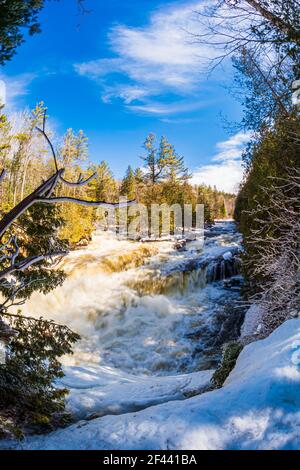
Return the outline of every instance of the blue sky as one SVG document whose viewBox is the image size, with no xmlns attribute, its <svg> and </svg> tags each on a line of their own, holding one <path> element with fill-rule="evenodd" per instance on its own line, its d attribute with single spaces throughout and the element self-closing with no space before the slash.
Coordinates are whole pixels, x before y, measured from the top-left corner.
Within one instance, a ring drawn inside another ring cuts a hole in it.
<svg viewBox="0 0 300 470">
<path fill-rule="evenodd" d="M 164 134 L 175 146 L 178 153 L 185 157 L 186 163 L 194 173 L 194 182 L 206 182 L 228 190 L 234 188 L 241 176 L 241 149 L 248 137 L 242 134 L 230 135 L 224 129 L 222 115 L 232 121 L 238 121 L 241 116 L 240 106 L 230 95 L 227 89 L 232 79 L 232 72 L 229 62 L 208 77 L 207 72 L 208 60 L 216 53 L 209 48 L 196 44 L 190 33 L 199 31 L 200 26 L 193 11 L 201 8 L 201 0 L 188 2 L 148 0 L 109 0 L 86 0 L 86 6 L 91 12 L 84 15 L 78 15 L 76 0 L 62 0 L 58 2 L 48 2 L 40 17 L 43 33 L 27 39 L 11 62 L 2 67 L 1 78 L 6 81 L 8 90 L 8 109 L 20 109 L 26 106 L 33 107 L 37 101 L 43 100 L 48 107 L 52 123 L 60 135 L 69 127 L 76 130 L 83 129 L 89 138 L 90 148 L 90 159 L 96 162 L 107 160 L 116 177 L 121 177 L 129 164 L 135 167 L 141 164 L 139 156 L 143 154 L 142 144 L 148 132 L 153 132 L 159 137 Z"/>
</svg>

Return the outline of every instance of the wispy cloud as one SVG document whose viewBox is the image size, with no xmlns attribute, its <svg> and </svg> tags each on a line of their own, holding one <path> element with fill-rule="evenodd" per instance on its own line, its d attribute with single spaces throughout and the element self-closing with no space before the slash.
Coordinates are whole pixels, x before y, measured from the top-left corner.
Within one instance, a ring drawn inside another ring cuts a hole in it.
<svg viewBox="0 0 300 470">
<path fill-rule="evenodd" d="M 169 124 L 188 124 L 193 123 L 200 122 L 200 119 L 196 117 L 197 118 L 182 118 L 178 117 L 180 118 L 161 118 L 160 121 Z"/>
<path fill-rule="evenodd" d="M 198 184 L 215 185 L 218 189 L 233 193 L 237 192 L 243 176 L 242 154 L 245 148 L 245 146 L 251 137 L 250 133 L 239 132 L 226 141 L 221 142 L 216 145 L 218 152 L 212 159 L 212 163 L 211 164 L 200 167 L 194 171 L 192 179 L 192 184 Z"/>
<path fill-rule="evenodd" d="M 192 102 L 192 101 L 187 100 L 185 101 L 178 101 L 174 103 L 170 103 L 148 102 L 147 104 L 137 105 L 132 105 L 126 107 L 129 108 L 133 111 L 138 112 L 143 114 L 164 115 L 169 115 L 185 113 L 193 112 L 205 106 L 206 102 L 196 101 Z"/>
<path fill-rule="evenodd" d="M 241 157 L 241 152 L 249 141 L 252 133 L 246 132 L 239 132 L 227 140 L 216 144 L 216 148 L 220 151 L 211 159 L 214 161 L 223 161 L 239 160 Z"/>
<path fill-rule="evenodd" d="M 124 25 L 117 25 L 110 30 L 108 38 L 112 56 L 75 65 L 75 70 L 80 74 L 98 82 L 102 90 L 102 99 L 106 102 L 116 99 L 121 99 L 125 104 L 127 108 L 135 112 L 144 112 L 155 114 L 183 113 L 189 111 L 189 106 L 179 103 L 177 110 L 175 103 L 169 112 L 168 106 L 161 105 L 159 108 L 153 101 L 162 101 L 162 94 L 173 94 L 179 101 L 183 98 L 192 105 L 193 101 L 192 95 L 201 90 L 202 73 L 216 52 L 210 47 L 198 44 L 191 39 L 190 33 L 194 31 L 199 33 L 199 24 L 195 11 L 203 8 L 204 2 L 198 0 L 166 7 L 156 11 L 151 14 L 147 25 L 143 27 L 131 27 Z"/>
</svg>

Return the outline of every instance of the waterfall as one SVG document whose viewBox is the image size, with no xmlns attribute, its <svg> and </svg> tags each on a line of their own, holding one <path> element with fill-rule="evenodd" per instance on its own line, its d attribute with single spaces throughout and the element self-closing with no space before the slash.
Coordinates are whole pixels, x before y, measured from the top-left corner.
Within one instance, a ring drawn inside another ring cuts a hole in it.
<svg viewBox="0 0 300 470">
<path fill-rule="evenodd" d="M 228 290 L 223 281 L 240 273 L 240 237 L 231 223 L 211 229 L 204 248 L 196 243 L 186 244 L 185 249 L 178 250 L 174 241 L 166 241 L 158 243 L 146 243 L 115 239 L 107 232 L 96 233 L 91 244 L 86 248 L 70 253 L 62 263 L 68 276 L 64 284 L 43 298 L 35 293 L 23 308 L 25 314 L 45 317 L 67 325 L 80 334 L 83 339 L 76 345 L 74 355 L 64 358 L 64 363 L 80 365 L 100 364 L 135 374 L 149 375 L 165 375 L 204 369 L 216 364 L 220 357 L 222 341 L 215 347 L 213 339 L 231 315 L 226 306 L 239 296 L 237 290 Z"/>
<path fill-rule="evenodd" d="M 227 279 L 240 274 L 241 272 L 241 261 L 239 256 L 233 256 L 227 260 L 223 258 L 212 261 L 209 265 L 206 272 L 207 274 L 207 282 L 215 282 L 221 280 L 223 281 Z"/>
</svg>

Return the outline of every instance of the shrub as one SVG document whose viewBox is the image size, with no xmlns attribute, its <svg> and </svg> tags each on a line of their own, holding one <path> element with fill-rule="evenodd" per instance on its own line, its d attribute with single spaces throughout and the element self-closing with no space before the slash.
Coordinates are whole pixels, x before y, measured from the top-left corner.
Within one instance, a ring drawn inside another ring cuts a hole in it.
<svg viewBox="0 0 300 470">
<path fill-rule="evenodd" d="M 41 432 L 52 429 L 58 425 L 62 425 L 68 422 L 70 417 L 65 411 L 65 398 L 68 390 L 54 385 L 55 381 L 64 376 L 61 365 L 58 359 L 65 354 L 71 354 L 73 345 L 80 337 L 65 326 L 58 325 L 53 322 L 16 315 L 5 314 L 5 324 L 9 323 L 15 332 L 10 341 L 7 350 L 7 358 L 6 363 L 0 366 L 0 430 L 13 433 L 17 437 L 22 436 L 24 430 L 28 431 Z"/>
<path fill-rule="evenodd" d="M 223 385 L 226 379 L 235 366 L 237 359 L 243 348 L 243 346 L 237 341 L 231 342 L 226 345 L 224 349 L 223 354 L 222 360 L 218 368 L 215 372 L 212 378 L 212 383 L 215 388 L 221 388 Z"/>
</svg>

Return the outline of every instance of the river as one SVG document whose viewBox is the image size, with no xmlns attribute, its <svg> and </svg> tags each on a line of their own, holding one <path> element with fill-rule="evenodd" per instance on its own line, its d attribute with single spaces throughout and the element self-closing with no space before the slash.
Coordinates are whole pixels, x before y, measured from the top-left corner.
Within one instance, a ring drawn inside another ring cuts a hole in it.
<svg viewBox="0 0 300 470">
<path fill-rule="evenodd" d="M 63 358 L 64 365 L 82 366 L 95 365 L 111 367 L 117 370 L 135 375 L 158 376 L 174 375 L 215 368 L 221 358 L 222 344 L 237 337 L 242 319 L 240 311 L 235 305 L 240 293 L 241 278 L 239 274 L 240 262 L 241 238 L 233 222 L 227 221 L 217 223 L 205 233 L 205 244 L 195 241 L 187 244 L 185 248 L 176 249 L 173 241 L 168 241 L 144 243 L 117 239 L 108 232 L 96 232 L 89 246 L 69 254 L 62 264 L 69 277 L 64 284 L 43 298 L 36 293 L 26 305 L 26 313 L 38 317 L 42 316 L 67 325 L 81 335 L 82 339 L 75 347 L 74 355 Z"/>
</svg>

